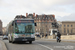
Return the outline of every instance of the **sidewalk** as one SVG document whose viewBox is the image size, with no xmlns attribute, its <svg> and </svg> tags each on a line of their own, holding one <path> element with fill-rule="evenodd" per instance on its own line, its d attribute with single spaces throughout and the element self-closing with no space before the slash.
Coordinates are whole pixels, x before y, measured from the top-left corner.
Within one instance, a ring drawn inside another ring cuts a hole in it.
<svg viewBox="0 0 75 50">
<path fill-rule="evenodd" d="M 52 41 L 56 41 L 56 39 L 50 39 L 44 38 L 46 39 L 42 38 L 38 38 L 35 40 L 45 40 Z M 72 40 L 62 39 L 61 42 L 74 42 L 75 44 L 75 40 Z"/>
<path fill-rule="evenodd" d="M 7 49 L 3 41 L 0 40 L 0 50 L 7 50 Z"/>
</svg>

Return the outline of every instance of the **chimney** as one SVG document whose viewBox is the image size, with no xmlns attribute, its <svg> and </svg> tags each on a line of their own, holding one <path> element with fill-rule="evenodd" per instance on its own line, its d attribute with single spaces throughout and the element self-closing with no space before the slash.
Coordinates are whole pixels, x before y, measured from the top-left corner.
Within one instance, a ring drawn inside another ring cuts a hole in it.
<svg viewBox="0 0 75 50">
<path fill-rule="evenodd" d="M 37 13 L 36 16 L 37 18 Z"/>
<path fill-rule="evenodd" d="M 35 13 L 33 13 L 33 17 L 35 17 Z"/>
<path fill-rule="evenodd" d="M 51 15 L 54 17 L 55 19 L 55 15 Z"/>
<path fill-rule="evenodd" d="M 26 18 L 28 15 L 28 13 L 26 13 Z"/>
</svg>

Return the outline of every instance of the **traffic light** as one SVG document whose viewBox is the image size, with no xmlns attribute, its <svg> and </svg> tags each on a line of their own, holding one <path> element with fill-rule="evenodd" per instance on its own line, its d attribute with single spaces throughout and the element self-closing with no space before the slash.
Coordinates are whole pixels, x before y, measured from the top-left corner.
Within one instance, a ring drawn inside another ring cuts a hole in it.
<svg viewBox="0 0 75 50">
<path fill-rule="evenodd" d="M 52 23 L 52 27 L 54 27 L 58 28 L 58 24 L 56 23 Z"/>
</svg>

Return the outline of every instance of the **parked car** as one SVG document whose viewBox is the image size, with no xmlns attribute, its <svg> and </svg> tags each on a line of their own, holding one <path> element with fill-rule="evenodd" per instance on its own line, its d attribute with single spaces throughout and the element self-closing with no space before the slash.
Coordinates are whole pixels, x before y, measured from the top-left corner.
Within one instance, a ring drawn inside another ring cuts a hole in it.
<svg viewBox="0 0 75 50">
<path fill-rule="evenodd" d="M 6 39 L 8 39 L 8 37 L 9 36 L 5 35 L 3 36 L 3 40 Z"/>
</svg>

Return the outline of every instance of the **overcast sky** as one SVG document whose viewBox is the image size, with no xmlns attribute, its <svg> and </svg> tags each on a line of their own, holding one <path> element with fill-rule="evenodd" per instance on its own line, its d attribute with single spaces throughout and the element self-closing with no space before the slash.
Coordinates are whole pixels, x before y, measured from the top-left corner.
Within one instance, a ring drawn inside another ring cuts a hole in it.
<svg viewBox="0 0 75 50">
<path fill-rule="evenodd" d="M 54 14 L 58 22 L 59 21 L 75 21 L 75 0 L 0 0 L 0 19 L 1 19 L 3 23 L 3 27 L 5 27 L 9 22 L 10 21 L 14 19 L 16 15 L 26 15 L 26 13 L 34 13 L 35 11 L 35 14 L 39 14 L 37 15 L 44 14 L 48 14 L 46 15 L 50 14 Z"/>
</svg>

